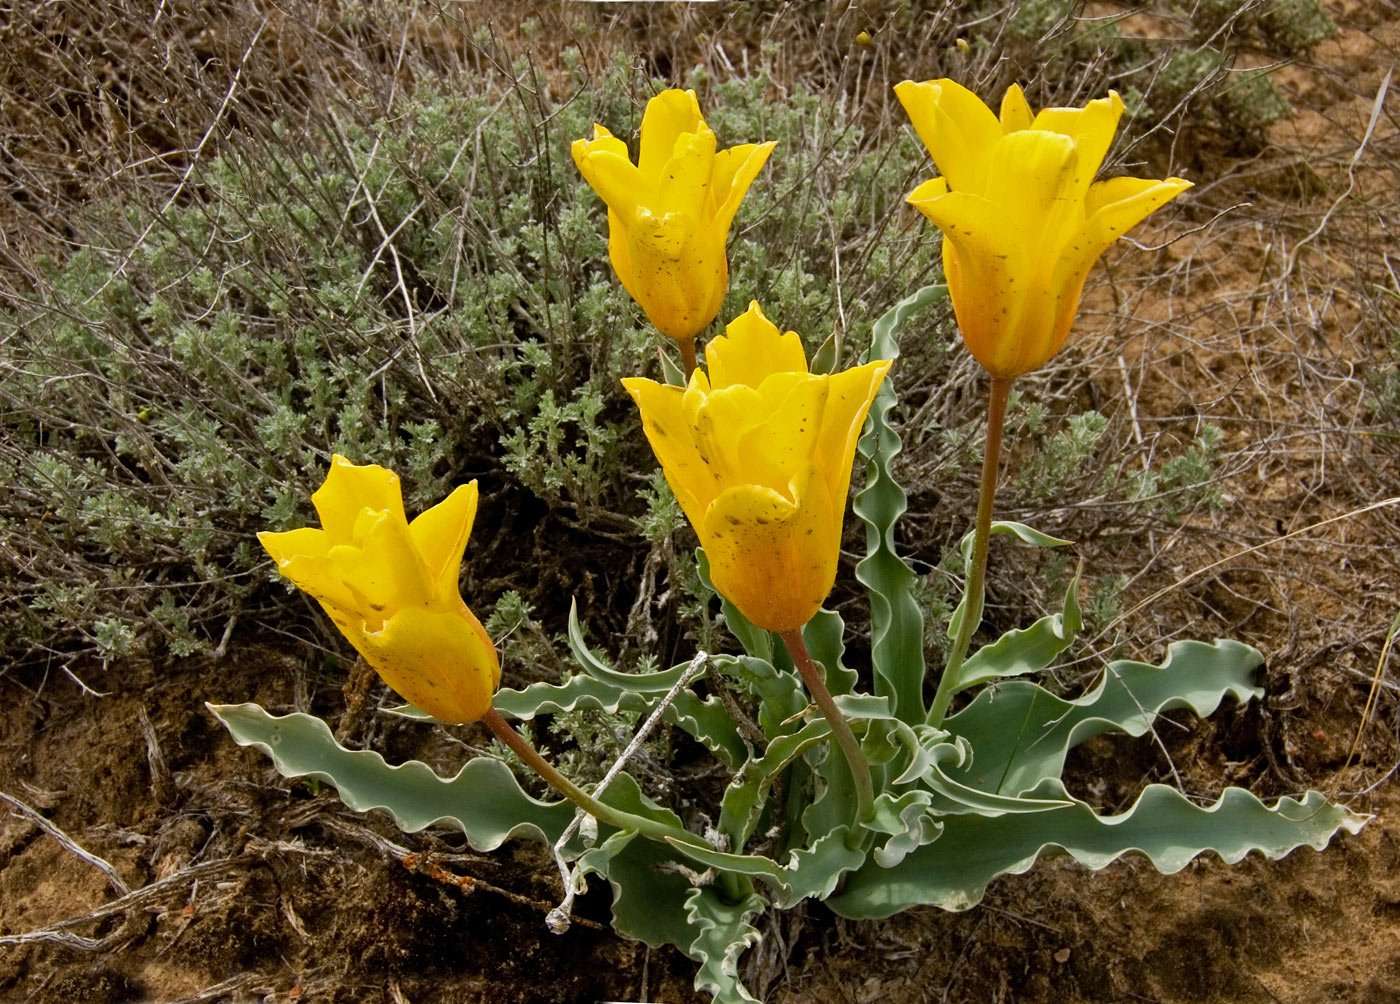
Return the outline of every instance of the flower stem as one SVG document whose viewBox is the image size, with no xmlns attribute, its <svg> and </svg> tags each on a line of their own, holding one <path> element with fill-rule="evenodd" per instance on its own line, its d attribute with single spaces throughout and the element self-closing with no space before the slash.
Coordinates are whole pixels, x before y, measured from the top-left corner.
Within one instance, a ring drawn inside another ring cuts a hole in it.
<svg viewBox="0 0 1400 1004">
<path fill-rule="evenodd" d="M 697 366 L 697 359 L 694 338 L 678 340 L 683 361 L 686 385 L 688 386 L 690 378 Z"/>
<path fill-rule="evenodd" d="M 831 727 L 834 736 L 844 755 L 855 785 L 860 821 L 867 821 L 874 817 L 873 785 L 869 766 L 848 723 L 835 703 L 808 651 L 800 627 L 779 633 L 810 694 Z"/>
<path fill-rule="evenodd" d="M 713 851 L 713 846 L 695 834 L 606 805 L 581 789 L 546 761 L 495 709 L 491 707 L 481 719 L 501 742 L 508 747 L 559 793 L 599 820 L 620 830 L 634 830 L 644 835 L 664 842 L 668 838 Z"/>
<path fill-rule="evenodd" d="M 983 462 L 970 570 L 965 584 L 963 616 L 927 719 L 928 723 L 936 727 L 941 725 L 956 689 L 971 638 L 982 619 L 985 590 L 985 574 L 999 462 L 999 455 L 1008 396 L 1014 378 L 995 378 L 991 381 Z"/>
</svg>

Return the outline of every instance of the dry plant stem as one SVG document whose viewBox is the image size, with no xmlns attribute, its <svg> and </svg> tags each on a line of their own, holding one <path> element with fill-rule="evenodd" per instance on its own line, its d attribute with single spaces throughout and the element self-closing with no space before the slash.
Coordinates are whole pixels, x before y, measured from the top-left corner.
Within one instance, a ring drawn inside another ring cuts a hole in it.
<svg viewBox="0 0 1400 1004">
<path fill-rule="evenodd" d="M 859 819 L 864 822 L 873 818 L 874 808 L 873 785 L 869 766 L 848 723 L 837 706 L 808 652 L 800 628 L 779 633 L 811 696 L 827 720 L 844 755 L 854 781 L 858 801 Z"/>
<path fill-rule="evenodd" d="M 985 574 L 999 462 L 999 455 L 1008 396 L 1014 378 L 993 378 L 991 383 L 984 454 L 974 535 L 971 567 L 965 587 L 966 607 L 928 716 L 928 724 L 940 727 L 955 692 L 972 635 L 981 622 L 984 600 Z"/>
<path fill-rule="evenodd" d="M 677 340 L 682 355 L 686 385 L 688 386 L 690 378 L 697 366 L 697 359 L 694 338 Z"/>
<path fill-rule="evenodd" d="M 496 737 L 542 777 L 551 787 L 602 822 L 621 830 L 632 830 L 662 842 L 669 840 L 713 850 L 711 845 L 695 834 L 606 805 L 577 786 L 546 761 L 493 707 L 481 718 Z"/>
</svg>

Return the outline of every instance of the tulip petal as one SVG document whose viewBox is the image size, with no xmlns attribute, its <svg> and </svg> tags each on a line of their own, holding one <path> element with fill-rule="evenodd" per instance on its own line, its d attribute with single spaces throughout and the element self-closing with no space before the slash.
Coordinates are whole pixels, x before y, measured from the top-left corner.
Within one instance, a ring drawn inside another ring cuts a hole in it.
<svg viewBox="0 0 1400 1004">
<path fill-rule="evenodd" d="M 778 372 L 809 372 L 800 337 L 794 332 L 780 333 L 777 327 L 765 317 L 756 301 L 752 301 L 747 311 L 728 324 L 725 334 L 712 339 L 706 347 L 705 358 L 712 385 L 717 390 L 739 383 L 757 389 L 769 375 Z"/>
<path fill-rule="evenodd" d="M 716 142 L 714 133 L 703 125 L 697 133 L 684 134 L 677 140 L 675 154 L 666 164 L 658 180 L 658 208 L 698 220 L 704 218 L 716 154 Z"/>
<path fill-rule="evenodd" d="M 642 175 L 649 179 L 659 179 L 667 164 L 675 156 L 677 142 L 683 134 L 696 133 L 704 125 L 695 92 L 691 90 L 668 89 L 659 93 L 648 101 L 643 117 L 638 165 Z"/>
<path fill-rule="evenodd" d="M 791 490 L 790 482 L 794 473 L 812 463 L 823 429 L 822 422 L 831 378 L 781 372 L 766 379 L 757 394 L 764 400 L 768 415 L 762 422 L 737 437 L 738 481 L 766 486 L 785 495 Z M 727 394 L 739 388 L 731 388 L 716 395 Z"/>
<path fill-rule="evenodd" d="M 945 176 L 952 191 L 980 193 L 981 169 L 985 153 L 1005 134 L 1001 124 L 991 110 L 972 92 L 948 78 L 920 83 L 905 81 L 895 87 L 895 91 L 941 174 Z"/>
<path fill-rule="evenodd" d="M 658 216 L 640 206 L 631 221 L 623 224 L 628 244 L 626 256 L 631 275 L 618 274 L 624 285 L 663 334 L 679 340 L 694 337 L 707 326 L 717 312 L 727 280 L 727 262 L 722 238 L 716 243 L 694 217 L 673 213 Z"/>
<path fill-rule="evenodd" d="M 769 488 L 745 483 L 725 489 L 711 504 L 698 531 L 709 562 L 712 582 L 718 591 L 737 606 L 751 622 L 767 630 L 784 631 L 802 626 L 816 613 L 834 583 L 841 525 L 833 525 L 831 502 L 823 482 L 808 465 L 793 479 L 790 489 L 795 503 Z"/>
<path fill-rule="evenodd" d="M 362 630 L 348 635 L 353 644 L 392 689 L 411 704 L 447 723 L 463 723 L 478 720 L 489 708 L 501 674 L 495 649 L 480 623 L 464 605 L 454 611 L 435 611 L 409 606 L 394 613 L 378 631 Z"/>
<path fill-rule="evenodd" d="M 419 514 L 408 526 L 413 546 L 422 559 L 429 579 L 433 584 L 435 597 L 453 596 L 457 589 L 463 556 L 477 512 L 479 492 L 477 482 L 473 481 L 459 486 L 443 501 Z"/>
<path fill-rule="evenodd" d="M 356 521 L 362 509 L 369 508 L 396 514 L 400 522 L 405 521 L 399 478 L 395 473 L 378 465 L 355 465 L 339 454 L 333 456 L 331 466 L 324 483 L 310 498 L 332 543 L 350 543 Z"/>
<path fill-rule="evenodd" d="M 892 365 L 891 361 L 877 360 L 832 375 L 820 426 L 821 432 L 813 454 L 819 472 L 827 486 L 838 518 L 844 513 L 858 440 L 868 411 L 883 380 Z"/>
<path fill-rule="evenodd" d="M 331 545 L 330 537 L 324 530 L 312 527 L 305 527 L 283 532 L 259 532 L 256 537 L 271 557 L 279 566 L 297 556 L 326 556 Z"/>
<path fill-rule="evenodd" d="M 956 192 L 916 204 L 917 208 L 943 231 L 945 238 L 943 254 L 945 276 L 963 340 L 976 359 L 995 376 L 1012 376 L 1023 355 L 1025 337 L 1004 337 L 1017 331 L 1031 284 L 1031 265 L 1018 228 L 1001 208 L 978 196 Z"/>
<path fill-rule="evenodd" d="M 1075 197 L 1082 200 L 1112 143 L 1124 106 L 1117 92 L 1111 91 L 1108 98 L 1091 100 L 1084 108 L 1046 108 L 1037 114 L 1031 127 L 1035 130 L 1045 130 L 1070 137 L 1078 150 L 1082 173 L 1076 180 Z"/>
<path fill-rule="evenodd" d="M 1024 130 L 1004 136 L 988 157 L 983 197 L 1000 209 L 1006 231 L 1015 230 L 1022 248 L 1030 252 L 1051 253 L 1065 243 L 1082 220 L 1082 203 L 1077 191 L 1082 168 L 1073 140 L 1059 134 L 1033 130 Z"/>
<path fill-rule="evenodd" d="M 1034 116 L 1021 88 L 1013 83 L 1004 94 L 1000 109 L 999 119 L 1004 132 L 1008 133 L 1031 128 Z"/>
<path fill-rule="evenodd" d="M 739 447 L 740 440 L 751 429 L 766 424 L 772 413 L 774 402 L 768 401 L 755 389 L 741 383 L 709 393 L 696 413 L 695 438 L 697 447 L 720 485 L 731 485 L 745 479 Z M 790 471 L 782 475 L 783 479 L 790 475 Z"/>
<path fill-rule="evenodd" d="M 621 383 L 640 409 L 645 434 L 684 513 L 693 526 L 700 525 L 707 507 L 719 493 L 720 487 L 714 472 L 697 447 L 693 422 L 684 409 L 684 393 L 679 388 L 663 385 L 644 378 L 626 378 Z M 697 396 L 691 400 L 698 406 L 704 396 Z M 703 378 L 703 373 L 697 370 L 695 375 Z"/>
<path fill-rule="evenodd" d="M 644 204 L 655 204 L 657 197 L 657 186 L 654 180 L 646 177 L 629 161 L 625 151 L 620 152 L 610 149 L 602 149 L 587 154 L 578 163 L 579 170 L 589 184 L 604 201 L 610 210 L 624 219 L 634 216 Z"/>
<path fill-rule="evenodd" d="M 1052 351 L 1058 351 L 1071 326 L 1088 272 L 1110 245 L 1134 226 L 1192 185 L 1184 179 L 1170 178 L 1162 181 L 1132 178 L 1115 178 L 1092 186 L 1085 204 L 1091 215 L 1063 250 L 1056 263 L 1052 283 L 1060 292 L 1055 328 L 1057 335 Z"/>
<path fill-rule="evenodd" d="M 628 158 L 628 153 L 626 144 L 601 125 L 594 123 L 594 136 L 590 139 L 575 140 L 571 145 L 571 154 L 575 163 L 581 170 L 583 160 L 591 153 L 606 151 Z"/>
<path fill-rule="evenodd" d="M 637 286 L 633 276 L 628 234 L 620 216 L 612 210 L 608 208 L 609 232 L 608 248 L 610 262 L 620 282 L 636 301 L 636 295 L 631 291 Z"/>
<path fill-rule="evenodd" d="M 281 575 L 326 607 L 335 607 L 347 611 L 355 611 L 357 600 L 332 566 L 329 554 L 331 544 L 329 535 L 325 531 L 315 528 L 301 528 L 285 532 L 259 532 L 258 539 L 277 564 Z"/>
<path fill-rule="evenodd" d="M 713 205 L 712 225 L 719 231 L 727 234 L 739 207 L 750 186 L 776 146 L 776 141 L 760 144 L 745 144 L 716 153 L 711 190 Z"/>
<path fill-rule="evenodd" d="M 405 606 L 430 606 L 434 597 L 432 584 L 423 561 L 416 550 L 406 522 L 401 515 L 375 510 L 365 510 L 367 527 L 360 546 L 338 545 L 331 548 L 328 555 L 331 570 L 363 601 L 354 604 L 360 615 L 375 631 L 384 617 Z"/>
</svg>

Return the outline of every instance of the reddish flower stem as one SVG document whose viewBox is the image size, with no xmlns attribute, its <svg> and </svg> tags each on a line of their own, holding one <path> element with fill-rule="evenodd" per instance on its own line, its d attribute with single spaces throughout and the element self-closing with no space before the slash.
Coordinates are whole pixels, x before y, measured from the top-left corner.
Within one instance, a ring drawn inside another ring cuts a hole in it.
<svg viewBox="0 0 1400 1004">
<path fill-rule="evenodd" d="M 855 785 L 860 821 L 867 821 L 874 817 L 873 785 L 869 766 L 848 723 L 836 704 L 808 651 L 800 628 L 779 633 L 810 694 L 831 727 L 834 736 L 844 755 Z"/>
<path fill-rule="evenodd" d="M 952 698 L 957 691 L 961 671 L 972 635 L 981 623 L 984 605 L 985 579 L 991 525 L 999 464 L 999 455 L 1007 402 L 1013 378 L 993 378 L 989 396 L 987 426 L 971 564 L 964 592 L 966 603 L 962 620 L 927 718 L 929 725 L 941 726 Z"/>
</svg>

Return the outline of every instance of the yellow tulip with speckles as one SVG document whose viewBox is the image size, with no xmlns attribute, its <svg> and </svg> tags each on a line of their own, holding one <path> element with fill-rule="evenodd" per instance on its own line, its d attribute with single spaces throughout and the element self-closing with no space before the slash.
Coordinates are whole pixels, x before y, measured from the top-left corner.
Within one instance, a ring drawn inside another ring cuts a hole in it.
<svg viewBox="0 0 1400 1004">
<path fill-rule="evenodd" d="M 407 522 L 399 480 L 391 470 L 375 465 L 356 466 L 337 454 L 323 486 L 311 496 L 322 525 L 257 536 L 284 576 L 316 599 L 343 634 L 392 689 L 411 704 L 446 723 L 477 721 L 489 708 L 500 679 L 499 661 L 492 640 L 461 598 L 458 585 L 461 560 L 476 513 L 478 496 L 476 481 L 457 487 L 447 499 Z"/>
<path fill-rule="evenodd" d="M 1004 96 L 998 116 L 972 92 L 950 79 L 922 82 L 904 81 L 894 89 L 942 175 L 917 187 L 906 199 L 942 230 L 944 270 L 958 323 L 969 351 L 994 378 L 1009 379 L 1042 366 L 1063 346 L 1075 316 L 1089 268 L 1117 238 L 1192 184 L 1180 178 L 1157 180 L 1122 177 L 1097 182 L 1093 180 L 1110 146 L 1125 105 L 1115 91 L 1080 108 L 1047 108 L 1034 115 L 1019 87 L 1012 85 Z"/>
<path fill-rule="evenodd" d="M 695 369 L 685 390 L 636 377 L 622 381 L 640 409 L 644 430 L 677 499 L 705 549 L 714 587 L 756 625 L 775 632 L 801 627 L 817 612 L 833 585 L 855 449 L 866 415 L 891 362 L 876 361 L 829 376 L 810 374 L 800 338 L 794 331 L 781 334 L 755 303 L 706 346 L 706 369 Z"/>
<path fill-rule="evenodd" d="M 673 89 L 661 92 L 648 102 L 641 126 L 640 151 L 635 165 L 630 161 L 625 143 L 595 123 L 593 138 L 574 141 L 571 152 L 579 171 L 609 207 L 609 258 L 622 284 L 663 334 L 682 342 L 693 340 L 719 313 L 728 280 L 726 244 L 730 226 L 742 199 L 776 144 L 746 144 L 717 152 L 715 135 L 703 120 L 694 91 Z"/>
</svg>

